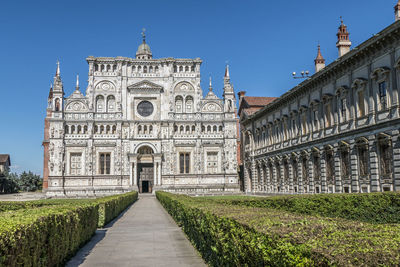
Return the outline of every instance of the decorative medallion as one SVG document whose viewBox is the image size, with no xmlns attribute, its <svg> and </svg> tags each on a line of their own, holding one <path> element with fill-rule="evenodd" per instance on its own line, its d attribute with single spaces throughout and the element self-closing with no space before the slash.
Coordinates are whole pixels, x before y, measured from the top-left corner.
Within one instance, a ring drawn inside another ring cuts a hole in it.
<svg viewBox="0 0 400 267">
<path fill-rule="evenodd" d="M 137 110 L 140 115 L 144 117 L 148 117 L 149 116 L 153 113 L 154 109 L 153 104 L 151 102 L 147 101 L 141 101 L 137 106 Z"/>
</svg>

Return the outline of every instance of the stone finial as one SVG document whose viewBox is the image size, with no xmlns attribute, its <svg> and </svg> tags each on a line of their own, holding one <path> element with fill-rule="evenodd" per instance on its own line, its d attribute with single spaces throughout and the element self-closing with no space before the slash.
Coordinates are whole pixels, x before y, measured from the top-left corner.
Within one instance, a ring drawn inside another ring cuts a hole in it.
<svg viewBox="0 0 400 267">
<path fill-rule="evenodd" d="M 76 90 L 79 90 L 79 74 L 77 74 L 76 79 Z"/>
<path fill-rule="evenodd" d="M 212 91 L 213 90 L 212 85 L 212 78 L 210 74 L 209 81 L 209 91 Z"/>
</svg>

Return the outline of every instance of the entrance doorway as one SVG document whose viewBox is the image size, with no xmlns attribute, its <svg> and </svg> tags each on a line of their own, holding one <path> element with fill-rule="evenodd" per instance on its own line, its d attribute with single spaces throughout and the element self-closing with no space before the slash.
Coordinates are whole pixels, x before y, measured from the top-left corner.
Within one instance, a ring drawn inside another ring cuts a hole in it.
<svg viewBox="0 0 400 267">
<path fill-rule="evenodd" d="M 149 193 L 149 181 L 142 181 L 142 193 Z"/>
<path fill-rule="evenodd" d="M 138 177 L 139 193 L 150 193 L 152 192 L 154 177 L 154 165 L 151 163 L 139 163 L 138 166 Z"/>
</svg>

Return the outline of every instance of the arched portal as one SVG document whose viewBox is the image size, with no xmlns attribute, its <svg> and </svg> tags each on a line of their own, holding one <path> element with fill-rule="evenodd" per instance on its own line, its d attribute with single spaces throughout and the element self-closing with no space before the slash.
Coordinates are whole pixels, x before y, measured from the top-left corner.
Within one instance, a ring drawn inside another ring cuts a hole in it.
<svg viewBox="0 0 400 267">
<path fill-rule="evenodd" d="M 138 181 L 137 182 L 140 193 L 151 193 L 153 189 L 154 185 L 156 181 L 155 177 L 154 164 L 154 155 L 153 157 L 154 151 L 150 146 L 144 145 L 139 148 L 137 152 L 138 156 L 137 177 Z"/>
</svg>

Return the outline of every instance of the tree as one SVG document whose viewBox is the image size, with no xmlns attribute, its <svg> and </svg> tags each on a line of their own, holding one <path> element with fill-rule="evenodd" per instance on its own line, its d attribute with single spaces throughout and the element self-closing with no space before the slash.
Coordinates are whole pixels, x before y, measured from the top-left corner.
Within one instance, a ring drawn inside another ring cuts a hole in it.
<svg viewBox="0 0 400 267">
<path fill-rule="evenodd" d="M 36 175 L 30 171 L 28 173 L 24 171 L 20 176 L 18 181 L 20 189 L 20 190 L 25 191 L 31 191 L 29 192 L 40 190 L 42 189 L 42 180 L 39 175 Z"/>
<path fill-rule="evenodd" d="M 18 175 L 15 173 L 11 173 L 7 171 L 6 171 L 1 174 L 0 175 L 0 193 L 16 193 L 20 190 L 19 186 L 18 181 L 19 183 Z"/>
</svg>

